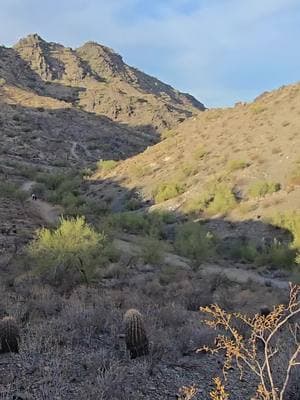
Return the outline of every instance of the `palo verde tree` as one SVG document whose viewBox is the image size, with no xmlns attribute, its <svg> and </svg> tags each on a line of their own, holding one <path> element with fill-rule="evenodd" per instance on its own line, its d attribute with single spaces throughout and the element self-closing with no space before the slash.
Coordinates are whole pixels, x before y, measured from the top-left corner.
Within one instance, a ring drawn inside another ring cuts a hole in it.
<svg viewBox="0 0 300 400">
<path fill-rule="evenodd" d="M 75 217 L 77 218 L 67 219 L 61 218 L 60 223 L 57 229 L 52 230 L 45 228 L 40 229 L 37 233 L 36 239 L 29 245 L 29 253 L 35 265 L 37 273 L 47 280 L 54 284 L 58 285 L 67 280 L 76 283 L 83 282 L 88 284 L 95 274 L 98 267 L 102 265 L 105 261 L 105 250 L 107 243 L 105 234 L 96 232 L 91 226 L 86 223 L 84 217 Z"/>
</svg>

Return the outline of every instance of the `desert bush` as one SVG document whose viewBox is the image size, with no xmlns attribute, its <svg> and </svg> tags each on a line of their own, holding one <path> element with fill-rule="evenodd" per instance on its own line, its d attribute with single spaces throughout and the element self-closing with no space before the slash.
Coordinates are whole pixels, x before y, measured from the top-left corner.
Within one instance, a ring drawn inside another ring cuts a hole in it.
<svg viewBox="0 0 300 400">
<path fill-rule="evenodd" d="M 106 237 L 104 233 L 99 233 L 86 223 L 84 217 L 78 217 L 73 219 L 61 219 L 59 227 L 54 230 L 43 228 L 38 231 L 36 239 L 30 244 L 28 249 L 37 273 L 53 284 L 60 284 L 66 280 L 71 280 L 72 283 L 83 282 L 87 283 L 91 281 L 96 274 L 97 268 L 105 263 L 105 255 Z"/>
<path fill-rule="evenodd" d="M 56 190 L 60 185 L 60 184 L 64 182 L 66 178 L 66 175 L 60 173 L 58 174 L 53 174 L 45 172 L 42 172 L 37 174 L 36 179 L 37 182 L 42 183 L 46 186 L 48 190 Z"/>
<path fill-rule="evenodd" d="M 286 244 L 280 242 L 276 238 L 268 245 L 263 244 L 258 245 L 250 241 L 246 243 L 241 243 L 237 242 L 230 244 L 226 244 L 226 250 L 222 252 L 223 256 L 225 254 L 234 259 L 239 260 L 250 262 L 255 264 L 259 266 L 266 265 L 277 267 L 287 268 L 293 266 L 295 263 L 296 252 L 292 249 Z M 223 248 L 221 244 L 219 251 Z"/>
<path fill-rule="evenodd" d="M 294 247 L 300 249 L 300 211 L 298 210 L 295 210 L 283 213 L 279 213 L 275 215 L 271 218 L 271 222 L 275 225 L 282 228 L 287 229 L 292 234 L 293 238 L 293 243 Z"/>
<path fill-rule="evenodd" d="M 196 160 L 200 160 L 204 158 L 208 153 L 204 146 L 203 145 L 199 145 L 193 152 L 193 154 L 192 154 L 194 159 Z"/>
<path fill-rule="evenodd" d="M 282 243 L 275 238 L 270 246 L 265 246 L 262 251 L 257 254 L 254 261 L 257 265 L 270 265 L 276 267 L 287 268 L 293 266 L 295 263 L 296 254 L 295 250 L 286 245 L 287 244 Z"/>
<path fill-rule="evenodd" d="M 16 173 L 21 176 L 25 177 L 29 179 L 35 179 L 35 177 L 38 171 L 39 167 L 36 167 L 36 168 L 24 165 L 18 165 L 20 166 L 16 167 Z"/>
<path fill-rule="evenodd" d="M 213 200 L 214 196 L 210 191 L 205 190 L 199 195 L 192 198 L 185 203 L 184 207 L 184 211 L 188 213 L 195 213 L 205 211 L 211 201 Z"/>
<path fill-rule="evenodd" d="M 61 204 L 65 209 L 65 214 L 72 216 L 76 216 L 79 212 L 81 207 L 85 204 L 85 201 L 81 195 L 80 196 L 82 179 L 75 170 L 74 172 L 63 174 L 59 173 L 59 174 L 42 173 L 38 174 L 36 179 L 38 184 L 34 186 L 43 191 L 43 197 L 48 201 L 55 204 Z"/>
<path fill-rule="evenodd" d="M 139 209 L 142 208 L 143 204 L 141 200 L 137 198 L 133 197 L 131 199 L 130 197 L 126 203 L 126 209 L 129 211 L 134 211 Z"/>
<path fill-rule="evenodd" d="M 152 169 L 150 165 L 144 165 L 134 164 L 130 166 L 129 173 L 135 177 L 140 178 L 144 176 L 149 175 L 152 171 Z"/>
<path fill-rule="evenodd" d="M 149 235 L 153 237 L 163 237 L 164 225 L 174 222 L 176 216 L 168 212 L 164 211 L 164 212 L 139 213 L 137 212 L 125 212 L 117 213 L 109 215 L 106 219 L 106 224 L 109 228 L 116 229 L 120 229 L 134 234 Z"/>
<path fill-rule="evenodd" d="M 196 175 L 198 171 L 198 166 L 193 164 L 184 164 L 180 169 L 178 175 L 183 177 L 184 178 L 190 177 Z"/>
<path fill-rule="evenodd" d="M 249 186 L 248 192 L 248 196 L 251 198 L 260 198 L 266 196 L 267 194 L 271 194 L 276 192 L 280 190 L 282 186 L 278 183 L 265 181 L 257 181 L 253 183 Z"/>
<path fill-rule="evenodd" d="M 147 237 L 142 239 L 141 242 L 141 255 L 145 263 L 153 264 L 155 265 L 160 264 L 163 258 L 163 246 L 162 241 L 154 237 L 149 236 Z"/>
<path fill-rule="evenodd" d="M 219 250 L 220 254 L 222 252 L 223 255 L 227 255 L 231 258 L 235 259 L 236 260 L 241 260 L 250 262 L 254 262 L 257 256 L 258 256 L 258 252 L 255 244 L 251 243 L 252 242 L 244 243 L 236 242 L 234 243 L 227 245 L 226 244 L 226 249 L 221 245 Z"/>
<path fill-rule="evenodd" d="M 214 194 L 213 200 L 210 202 L 207 208 L 208 213 L 213 214 L 221 213 L 224 214 L 228 212 L 234 208 L 237 204 L 237 201 L 234 194 L 230 188 L 225 185 L 219 185 L 216 190 Z"/>
<path fill-rule="evenodd" d="M 215 241 L 213 236 L 210 232 L 206 231 L 204 227 L 200 223 L 187 222 L 177 228 L 174 246 L 178 253 L 184 256 L 188 257 L 197 261 L 198 262 L 204 261 L 208 258 L 214 254 L 215 246 Z"/>
<path fill-rule="evenodd" d="M 238 204 L 232 189 L 225 184 L 221 184 L 214 181 L 207 184 L 201 194 L 187 201 L 184 207 L 184 211 L 189 213 L 206 212 L 210 214 L 224 213 L 225 214 L 234 208 Z"/>
<path fill-rule="evenodd" d="M 278 305 L 266 316 L 258 314 L 250 316 L 239 313 L 228 313 L 216 305 L 200 308 L 206 318 L 204 322 L 213 329 L 222 329 L 222 333 L 218 335 L 213 346 L 204 346 L 200 349 L 215 354 L 221 352 L 225 355 L 223 370 L 225 381 L 234 363 L 238 367 L 242 378 L 246 371 L 251 374 L 257 383 L 252 389 L 254 394 L 250 398 L 269 400 L 282 400 L 287 399 L 286 395 L 290 389 L 293 372 L 299 368 L 300 344 L 299 340 L 297 319 L 300 314 L 300 305 L 299 301 L 300 285 L 291 285 L 289 302 L 285 305 Z M 217 378 L 215 382 L 218 390 L 211 392 L 211 399 L 216 400 L 222 400 L 229 399 L 221 379 Z M 251 332 L 246 338 L 240 331 L 240 324 L 245 325 Z"/>
<path fill-rule="evenodd" d="M 168 183 L 163 183 L 156 187 L 153 191 L 153 196 L 156 203 L 160 203 L 176 197 L 183 193 L 184 191 L 184 185 L 178 182 L 172 182 Z"/>
<path fill-rule="evenodd" d="M 262 113 L 267 110 L 267 107 L 257 103 L 253 103 L 250 108 L 254 114 L 258 114 Z"/>
<path fill-rule="evenodd" d="M 27 195 L 24 191 L 20 190 L 17 186 L 11 183 L 7 182 L 1 182 L 0 185 L 0 197 L 5 198 L 17 200 L 21 202 L 22 203 L 26 200 L 27 196 Z"/>
<path fill-rule="evenodd" d="M 146 215 L 144 214 L 133 212 L 120 212 L 122 213 L 117 213 L 109 215 L 106 220 L 107 226 L 114 229 L 123 230 L 134 234 L 141 233 L 147 233 L 149 228 L 149 224 Z"/>
<path fill-rule="evenodd" d="M 249 165 L 246 161 L 242 160 L 230 160 L 227 164 L 227 168 L 228 172 L 233 172 L 238 170 L 247 168 Z"/>
<path fill-rule="evenodd" d="M 97 164 L 97 169 L 101 171 L 106 173 L 112 171 L 118 164 L 118 162 L 114 160 L 100 160 Z"/>
</svg>

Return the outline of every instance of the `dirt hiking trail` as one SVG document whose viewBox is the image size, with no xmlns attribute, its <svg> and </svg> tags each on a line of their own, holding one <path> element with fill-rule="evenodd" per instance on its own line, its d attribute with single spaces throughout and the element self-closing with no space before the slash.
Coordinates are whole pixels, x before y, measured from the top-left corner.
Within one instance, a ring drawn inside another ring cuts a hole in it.
<svg viewBox="0 0 300 400">
<path fill-rule="evenodd" d="M 29 196 L 27 202 L 29 205 L 31 213 L 41 218 L 46 224 L 53 226 L 57 225 L 60 217 L 62 213 L 62 208 L 58 206 L 54 206 L 47 202 L 42 200 L 36 199 L 38 200 L 32 200 L 31 195 L 31 191 L 36 182 L 32 181 L 26 181 L 21 187 L 22 190 L 30 194 L 30 198 Z"/>
<path fill-rule="evenodd" d="M 272 286 L 281 289 L 288 289 L 289 285 L 288 281 L 272 278 L 265 277 L 260 275 L 254 271 L 230 266 L 226 267 L 215 264 L 204 263 L 199 267 L 205 275 L 210 275 L 221 274 L 231 281 L 242 284 L 251 281 L 263 286 Z M 52 205 L 48 202 L 37 199 L 32 201 L 31 196 L 27 200 L 30 205 L 30 211 L 35 215 L 39 216 L 47 225 L 56 226 L 63 211 L 61 207 Z M 122 253 L 133 257 L 141 255 L 141 248 L 137 237 L 133 235 L 124 234 L 114 240 L 114 244 L 118 250 Z M 192 262 L 188 259 L 169 252 L 164 252 L 163 257 L 163 263 L 172 267 L 182 269 L 191 269 Z M 21 186 L 22 190 L 31 194 L 31 190 L 35 183 L 34 181 L 28 181 Z"/>
</svg>

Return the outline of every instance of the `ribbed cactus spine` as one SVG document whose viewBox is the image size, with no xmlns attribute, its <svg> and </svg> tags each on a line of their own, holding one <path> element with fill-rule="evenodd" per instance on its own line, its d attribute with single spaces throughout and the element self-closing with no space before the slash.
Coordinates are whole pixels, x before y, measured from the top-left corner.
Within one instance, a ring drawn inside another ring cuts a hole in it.
<svg viewBox="0 0 300 400">
<path fill-rule="evenodd" d="M 126 346 L 130 353 L 132 359 L 149 354 L 149 345 L 148 340 L 145 329 L 142 315 L 138 310 L 134 309 L 130 309 L 125 313 L 124 320 L 125 324 Z"/>
<path fill-rule="evenodd" d="M 0 322 L 0 331 L 1 349 L 1 353 L 6 353 L 10 352 L 17 353 L 19 352 L 19 345 L 20 335 L 18 326 L 16 320 L 12 317 L 4 317 Z"/>
</svg>

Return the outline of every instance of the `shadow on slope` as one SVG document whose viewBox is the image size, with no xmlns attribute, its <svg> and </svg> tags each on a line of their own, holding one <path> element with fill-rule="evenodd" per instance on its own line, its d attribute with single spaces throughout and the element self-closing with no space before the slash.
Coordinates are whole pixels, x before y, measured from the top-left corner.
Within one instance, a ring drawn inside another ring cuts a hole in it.
<svg viewBox="0 0 300 400">
<path fill-rule="evenodd" d="M 153 209 L 152 201 L 143 201 L 139 188 L 128 189 L 123 187 L 121 181 L 114 181 L 110 179 L 92 181 L 87 185 L 86 192 L 87 198 L 95 204 L 101 205 L 103 212 L 108 214 L 109 225 L 119 233 L 148 237 L 154 236 L 159 240 L 167 241 L 170 245 L 176 247 L 174 251 L 199 263 L 206 261 L 205 247 L 209 244 L 205 237 L 207 232 L 212 233 L 211 244 L 214 250 L 210 254 L 217 263 L 228 260 L 234 263 L 241 263 L 272 267 L 289 268 L 294 265 L 296 252 L 293 248 L 293 233 L 263 221 L 258 214 L 256 219 L 240 221 L 231 221 L 222 217 L 203 218 L 202 220 L 195 220 L 193 215 L 185 214 L 175 211 Z M 89 218 L 92 223 L 96 219 L 91 212 Z M 204 247 L 202 260 L 201 246 Z M 100 225 L 103 216 L 99 216 Z M 182 245 L 177 243 L 183 239 Z M 200 225 L 203 229 L 197 229 Z"/>
<path fill-rule="evenodd" d="M 40 96 L 47 96 L 70 103 L 75 104 L 79 97 L 80 92 L 85 91 L 87 88 L 64 85 L 59 83 L 42 80 L 40 76 L 30 67 L 29 63 L 22 59 L 15 49 L 10 48 L 0 47 L 0 78 L 4 79 L 4 83 L 24 89 L 39 95 Z"/>
<path fill-rule="evenodd" d="M 70 167 L 77 165 L 82 167 L 102 159 L 125 159 L 141 152 L 158 141 L 159 137 L 153 126 L 133 127 L 113 121 L 107 117 L 72 108 L 59 109 L 42 107 L 33 108 L 0 103 L 1 137 L 1 150 L 0 159 L 5 167 L 7 161 L 11 162 L 26 163 L 45 166 L 57 166 Z"/>
</svg>

